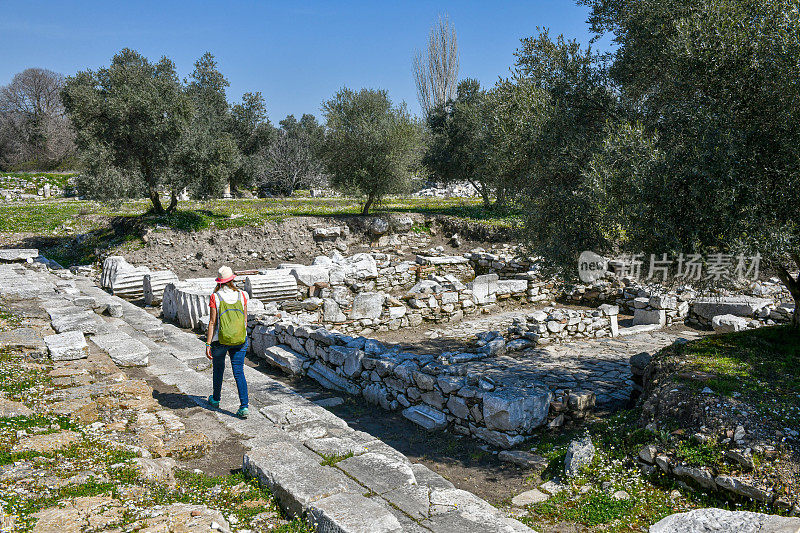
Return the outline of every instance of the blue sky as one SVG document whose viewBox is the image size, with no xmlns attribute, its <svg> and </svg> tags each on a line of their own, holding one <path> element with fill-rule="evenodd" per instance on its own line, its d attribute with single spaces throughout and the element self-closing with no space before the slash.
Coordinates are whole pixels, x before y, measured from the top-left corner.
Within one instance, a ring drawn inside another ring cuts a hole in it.
<svg viewBox="0 0 800 533">
<path fill-rule="evenodd" d="M 118 2 L 2 0 L 0 27 L 0 84 L 7 84 L 15 73 L 29 67 L 42 67 L 68 74 L 107 65 L 114 53 L 128 46 L 155 60 L 164 54 L 174 61 L 182 78 L 191 72 L 193 62 L 208 50 L 214 54 L 230 84 L 228 99 L 236 100 L 246 91 L 260 91 L 265 97 L 271 121 L 276 122 L 291 112 L 298 116 L 307 111 L 319 116 L 321 103 L 343 86 L 387 89 L 393 101 L 406 101 L 414 114 L 419 112 L 411 69 L 414 49 L 423 47 L 430 27 L 439 13 L 447 13 L 457 29 L 460 52 L 460 77 L 474 77 L 487 87 L 509 72 L 520 39 L 535 34 L 537 25 L 587 44 L 591 36 L 586 25 L 587 9 L 568 0 L 423 2 L 356 1 L 218 2 L 160 1 Z"/>
</svg>

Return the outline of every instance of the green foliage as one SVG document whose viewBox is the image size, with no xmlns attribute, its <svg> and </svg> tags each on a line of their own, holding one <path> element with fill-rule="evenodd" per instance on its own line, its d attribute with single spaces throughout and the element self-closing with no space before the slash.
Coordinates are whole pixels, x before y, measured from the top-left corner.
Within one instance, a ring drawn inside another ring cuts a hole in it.
<svg viewBox="0 0 800 533">
<path fill-rule="evenodd" d="M 495 185 L 495 175 L 491 172 L 489 155 L 491 148 L 488 114 L 490 110 L 485 93 L 476 79 L 465 79 L 459 83 L 455 99 L 431 109 L 428 115 L 428 126 L 431 132 L 431 138 L 423 162 L 436 178 L 446 182 L 469 181 L 480 193 L 486 207 L 490 206 L 490 196 Z"/>
<path fill-rule="evenodd" d="M 77 132 L 77 144 L 84 154 L 89 174 L 98 176 L 97 182 L 83 181 L 84 194 L 101 198 L 134 196 L 143 193 L 149 197 L 156 212 L 164 211 L 158 194 L 162 186 L 176 194 L 183 186 L 171 170 L 172 157 L 190 122 L 193 104 L 181 87 L 173 63 L 165 57 L 155 64 L 133 50 L 124 49 L 113 57 L 110 66 L 94 71 L 82 71 L 67 79 L 62 98 L 67 112 Z"/>
<path fill-rule="evenodd" d="M 404 104 L 394 107 L 385 91 L 365 89 L 356 92 L 345 87 L 322 106 L 327 120 L 327 132 L 322 153 L 328 170 L 331 175 L 331 184 L 346 194 L 358 194 L 366 198 L 362 212 L 366 215 L 373 203 L 388 194 L 401 191 L 410 178 L 417 161 L 421 136 L 421 128 L 409 114 Z"/>
<path fill-rule="evenodd" d="M 760 253 L 768 266 L 774 269 L 796 299 L 800 298 L 800 280 L 788 274 L 800 266 L 800 225 L 797 221 L 800 199 L 796 186 L 800 179 L 800 55 L 800 13 L 794 1 L 756 2 L 749 0 L 684 0 L 673 2 L 626 0 L 615 2 L 585 0 L 592 10 L 591 24 L 598 33 L 613 32 L 618 47 L 609 72 L 617 85 L 626 117 L 612 127 L 606 144 L 587 171 L 603 200 L 615 233 L 623 235 L 622 244 L 628 251 L 650 253 L 690 252 L 702 253 L 727 252 Z"/>
<path fill-rule="evenodd" d="M 323 466 L 333 466 L 337 463 L 354 456 L 354 454 L 352 451 L 344 454 L 332 454 L 328 455 L 326 454 L 322 454 L 323 460 L 320 464 Z"/>
</svg>

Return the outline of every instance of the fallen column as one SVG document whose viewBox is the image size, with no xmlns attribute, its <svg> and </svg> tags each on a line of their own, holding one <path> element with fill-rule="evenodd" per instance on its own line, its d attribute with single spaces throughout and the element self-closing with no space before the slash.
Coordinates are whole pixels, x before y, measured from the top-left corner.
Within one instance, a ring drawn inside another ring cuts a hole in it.
<svg viewBox="0 0 800 533">
<path fill-rule="evenodd" d="M 266 302 L 278 301 L 296 299 L 298 292 L 298 286 L 296 278 L 292 275 L 290 270 L 286 269 L 266 270 L 263 274 L 255 275 L 250 275 L 245 277 L 244 290 L 248 293 L 251 298 Z"/>
<path fill-rule="evenodd" d="M 143 279 L 143 291 L 145 304 L 151 306 L 159 305 L 162 299 L 164 290 L 167 284 L 178 282 L 177 276 L 171 271 L 156 271 L 145 275 Z"/>
</svg>

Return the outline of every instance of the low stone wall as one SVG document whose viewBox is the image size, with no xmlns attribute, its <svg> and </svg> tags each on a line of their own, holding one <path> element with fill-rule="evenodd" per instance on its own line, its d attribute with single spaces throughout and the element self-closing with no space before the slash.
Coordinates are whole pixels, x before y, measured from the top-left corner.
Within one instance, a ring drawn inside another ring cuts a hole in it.
<svg viewBox="0 0 800 533">
<path fill-rule="evenodd" d="M 478 249 L 464 254 L 464 256 L 470 263 L 477 274 L 488 274 L 493 273 L 502 278 L 512 278 L 518 274 L 527 273 L 534 269 L 535 258 L 521 256 L 515 253 L 513 249 L 509 248 L 498 253 L 486 252 Z"/>
<path fill-rule="evenodd" d="M 616 337 L 619 332 L 617 317 L 619 309 L 615 306 L 604 304 L 598 308 L 591 310 L 579 310 L 548 307 L 529 314 L 523 319 L 515 319 L 514 324 L 508 329 L 508 338 L 513 340 L 508 343 L 519 349 L 526 348 L 520 344 L 525 341 L 532 345 L 566 341 L 575 338 L 589 338 Z"/>
<path fill-rule="evenodd" d="M 718 331 L 734 331 L 791 322 L 794 304 L 786 303 L 776 303 L 772 298 L 760 298 L 752 296 L 721 296 L 697 298 L 691 305 L 687 323 L 703 329 L 714 329 Z M 726 324 L 720 324 L 719 317 L 727 318 Z"/>
<path fill-rule="evenodd" d="M 399 347 L 386 347 L 377 341 L 330 332 L 325 327 L 300 326 L 279 322 L 274 324 L 258 324 L 253 329 L 251 347 L 254 355 L 292 375 L 307 375 L 327 388 L 362 396 L 368 401 L 389 410 L 402 410 L 403 416 L 429 430 L 447 428 L 459 434 L 474 436 L 498 447 L 507 448 L 522 442 L 538 428 L 557 418 L 556 426 L 562 424 L 566 417 L 581 418 L 594 406 L 594 392 L 568 393 L 555 399 L 549 388 L 540 384 L 506 387 L 467 370 L 466 366 L 458 363 L 491 355 L 492 349 L 483 349 L 473 354 L 420 355 L 400 352 Z"/>
</svg>

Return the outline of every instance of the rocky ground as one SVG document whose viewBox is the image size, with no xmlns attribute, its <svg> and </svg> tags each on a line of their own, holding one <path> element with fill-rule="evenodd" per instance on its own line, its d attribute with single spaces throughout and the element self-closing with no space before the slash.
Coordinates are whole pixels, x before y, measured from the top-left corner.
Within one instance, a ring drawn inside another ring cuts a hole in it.
<svg viewBox="0 0 800 533">
<path fill-rule="evenodd" d="M 238 472 L 214 472 L 210 465 L 219 462 L 220 451 L 206 434 L 191 429 L 194 421 L 159 403 L 158 396 L 144 380 L 131 377 L 113 363 L 107 354 L 94 347 L 86 359 L 56 362 L 47 359 L 42 337 L 53 333 L 45 313 L 34 305 L 5 304 L 0 315 L 0 450 L 0 531 L 69 532 L 112 531 L 166 532 L 249 531 L 303 531 L 305 526 L 284 521 L 270 494 Z"/>
</svg>

